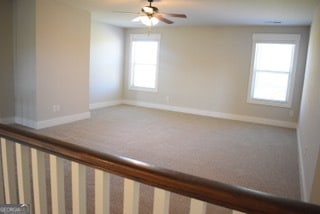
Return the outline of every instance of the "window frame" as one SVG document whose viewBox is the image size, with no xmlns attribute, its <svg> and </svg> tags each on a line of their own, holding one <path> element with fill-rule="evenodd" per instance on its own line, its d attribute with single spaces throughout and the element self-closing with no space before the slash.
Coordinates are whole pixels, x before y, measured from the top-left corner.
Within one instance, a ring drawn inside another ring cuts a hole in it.
<svg viewBox="0 0 320 214">
<path fill-rule="evenodd" d="M 129 70 L 128 89 L 131 90 L 141 91 L 152 92 L 157 92 L 158 90 L 158 83 L 159 65 L 160 47 L 160 43 L 161 35 L 159 34 L 130 34 L 130 39 L 129 58 Z M 132 43 L 136 41 L 156 41 L 158 44 L 157 56 L 156 63 L 155 83 L 155 88 L 144 87 L 134 86 L 134 82 L 133 84 L 134 78 L 133 54 L 133 50 Z"/>
<path fill-rule="evenodd" d="M 301 36 L 298 34 L 263 34 L 257 33 L 253 34 L 252 41 L 252 51 L 251 62 L 249 82 L 247 100 L 248 103 L 253 104 L 257 104 L 270 106 L 290 108 L 292 105 L 295 77 L 297 65 L 298 56 L 300 39 Z M 254 93 L 255 85 L 256 70 L 254 70 L 255 66 L 256 50 L 256 43 L 271 44 L 295 44 L 293 59 L 290 70 L 288 73 L 288 84 L 287 89 L 286 100 L 282 101 L 263 99 L 258 99 L 253 97 Z"/>
</svg>

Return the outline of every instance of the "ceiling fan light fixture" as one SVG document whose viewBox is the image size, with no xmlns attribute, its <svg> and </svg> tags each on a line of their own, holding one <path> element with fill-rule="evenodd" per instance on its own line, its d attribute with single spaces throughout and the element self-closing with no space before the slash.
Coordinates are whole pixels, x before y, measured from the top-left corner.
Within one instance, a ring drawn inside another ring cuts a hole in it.
<svg viewBox="0 0 320 214">
<path fill-rule="evenodd" d="M 152 14 L 155 12 L 154 8 L 149 6 L 146 6 L 142 8 L 142 12 L 146 13 L 151 15 Z"/>
<path fill-rule="evenodd" d="M 147 0 L 149 3 L 149 5 L 142 7 L 138 17 L 132 19 L 132 22 L 140 22 L 145 25 L 151 27 L 157 25 L 160 21 L 166 23 L 166 24 L 170 24 L 175 23 L 166 17 L 182 18 L 186 18 L 188 17 L 184 14 L 174 13 L 160 13 L 158 8 L 154 6 L 152 6 L 152 2 L 155 0 Z M 124 13 L 133 13 L 131 12 L 121 12 Z"/>
<path fill-rule="evenodd" d="M 145 25 L 150 27 L 153 26 L 157 25 L 159 23 L 159 19 L 158 19 L 155 17 L 144 16 L 140 18 L 140 21 Z"/>
</svg>

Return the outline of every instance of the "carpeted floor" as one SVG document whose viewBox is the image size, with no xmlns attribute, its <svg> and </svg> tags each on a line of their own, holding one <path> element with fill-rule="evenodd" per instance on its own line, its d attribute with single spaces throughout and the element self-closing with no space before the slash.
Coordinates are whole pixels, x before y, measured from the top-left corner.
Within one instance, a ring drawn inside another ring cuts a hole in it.
<svg viewBox="0 0 320 214">
<path fill-rule="evenodd" d="M 91 119 L 40 130 L 36 132 L 101 151 L 128 157 L 167 168 L 231 184 L 235 184 L 289 198 L 299 199 L 299 179 L 296 131 L 292 129 L 288 129 L 199 116 L 130 106 L 122 105 L 93 111 Z M 151 213 L 152 205 L 152 188 L 142 185 L 142 196 L 140 213 Z M 122 189 L 113 187 L 111 196 L 116 202 L 111 205 L 112 213 L 122 213 L 115 210 L 121 205 L 122 199 L 118 199 Z M 188 206 L 172 206 L 170 213 L 187 213 Z M 207 213 L 227 213 L 230 211 L 210 206 Z M 173 195 L 171 202 L 176 201 L 187 202 L 188 198 Z M 111 180 L 118 187 L 122 185 L 122 180 L 116 177 Z M 88 179 L 89 185 L 93 186 Z"/>
</svg>

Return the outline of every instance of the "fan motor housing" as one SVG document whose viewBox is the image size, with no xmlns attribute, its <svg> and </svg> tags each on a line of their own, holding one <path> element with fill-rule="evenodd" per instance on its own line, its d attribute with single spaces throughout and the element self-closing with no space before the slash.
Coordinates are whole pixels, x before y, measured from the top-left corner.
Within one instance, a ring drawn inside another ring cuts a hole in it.
<svg viewBox="0 0 320 214">
<path fill-rule="evenodd" d="M 153 15 L 154 13 L 158 13 L 159 11 L 160 10 L 156 7 L 152 6 L 146 6 L 144 7 L 140 10 L 144 13 L 148 14 L 149 15 Z"/>
</svg>

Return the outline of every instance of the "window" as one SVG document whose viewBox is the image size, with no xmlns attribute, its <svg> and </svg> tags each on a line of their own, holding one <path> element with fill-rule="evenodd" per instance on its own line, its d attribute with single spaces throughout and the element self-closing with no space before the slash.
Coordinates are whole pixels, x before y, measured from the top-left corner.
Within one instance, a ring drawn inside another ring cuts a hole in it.
<svg viewBox="0 0 320 214">
<path fill-rule="evenodd" d="M 158 64 L 159 53 L 160 35 L 156 34 L 134 34 L 130 36 L 131 53 L 130 60 L 130 68 L 129 89 L 149 91 L 157 91 Z"/>
<path fill-rule="evenodd" d="M 248 101 L 250 103 L 270 105 L 284 107 L 291 107 L 294 81 L 295 68 L 300 37 L 299 35 L 289 34 L 253 34 L 253 48 L 251 68 L 250 83 Z"/>
</svg>

